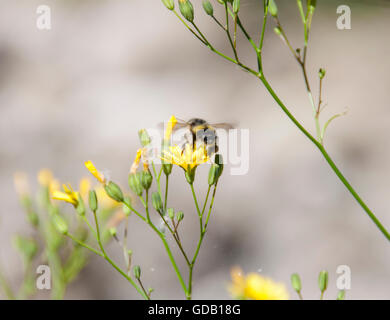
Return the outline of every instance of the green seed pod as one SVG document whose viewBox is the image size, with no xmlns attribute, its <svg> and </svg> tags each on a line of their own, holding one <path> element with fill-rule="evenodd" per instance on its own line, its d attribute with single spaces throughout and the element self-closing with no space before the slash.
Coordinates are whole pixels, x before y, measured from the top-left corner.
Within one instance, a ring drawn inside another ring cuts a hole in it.
<svg viewBox="0 0 390 320">
<path fill-rule="evenodd" d="M 338 300 L 345 300 L 345 296 L 346 294 L 345 290 L 341 290 L 338 292 L 337 299 Z"/>
<path fill-rule="evenodd" d="M 321 80 L 325 77 L 326 73 L 326 70 L 325 70 L 321 68 L 319 71 L 319 77 Z"/>
<path fill-rule="evenodd" d="M 151 174 L 149 169 L 148 169 L 141 172 L 141 182 L 142 186 L 145 190 L 149 190 L 151 186 L 153 179 L 153 178 Z"/>
<path fill-rule="evenodd" d="M 167 214 L 170 219 L 173 219 L 174 217 L 174 213 L 175 215 L 174 210 L 173 208 L 168 208 L 167 210 Z"/>
<path fill-rule="evenodd" d="M 188 0 L 179 0 L 179 7 L 180 11 L 184 18 L 190 22 L 193 22 L 194 18 L 194 11 L 192 3 Z"/>
<path fill-rule="evenodd" d="M 154 208 L 157 212 L 162 213 L 163 209 L 163 205 L 160 194 L 159 192 L 154 192 L 152 195 L 152 204 Z"/>
<path fill-rule="evenodd" d="M 170 10 L 174 10 L 175 4 L 174 6 L 174 1 L 172 0 L 162 0 L 163 4 Z"/>
<path fill-rule="evenodd" d="M 144 147 L 150 144 L 151 140 L 151 139 L 148 133 L 145 129 L 142 129 L 138 131 L 138 135 L 142 146 Z M 172 1 L 173 3 L 173 0 Z"/>
<path fill-rule="evenodd" d="M 296 273 L 295 273 L 291 275 L 291 281 L 293 289 L 298 293 L 300 293 L 301 289 L 301 283 L 300 276 Z"/>
<path fill-rule="evenodd" d="M 240 9 L 240 0 L 234 0 L 233 3 L 233 11 L 236 15 L 239 11 Z"/>
<path fill-rule="evenodd" d="M 319 288 L 322 293 L 327 289 L 328 283 L 328 272 L 324 270 L 320 272 L 318 280 Z"/>
<path fill-rule="evenodd" d="M 141 276 L 141 269 L 139 265 L 137 265 L 133 267 L 133 273 L 135 278 L 139 280 Z"/>
<path fill-rule="evenodd" d="M 91 210 L 91 211 L 96 212 L 98 208 L 98 203 L 97 196 L 95 190 L 90 190 L 89 193 L 89 206 Z"/>
<path fill-rule="evenodd" d="M 209 0 L 204 0 L 202 4 L 205 11 L 207 15 L 212 16 L 213 16 L 214 10 L 212 5 Z"/>
<path fill-rule="evenodd" d="M 106 192 L 109 197 L 118 202 L 123 202 L 124 199 L 123 194 L 119 186 L 113 182 L 111 181 L 104 187 Z"/>
<path fill-rule="evenodd" d="M 52 216 L 52 220 L 55 227 L 59 233 L 64 234 L 64 235 L 68 233 L 68 226 L 66 222 L 60 215 L 56 214 Z"/>
<path fill-rule="evenodd" d="M 273 17 L 277 17 L 278 13 L 278 9 L 276 4 L 274 0 L 269 0 L 269 2 L 268 9 L 270 13 Z"/>
<path fill-rule="evenodd" d="M 77 193 L 77 197 L 78 203 L 76 209 L 76 210 L 80 216 L 84 216 L 86 211 L 84 201 L 80 194 L 81 193 Z"/>
<path fill-rule="evenodd" d="M 184 213 L 181 211 L 180 211 L 176 213 L 176 218 L 177 222 L 178 222 L 182 221 L 184 217 Z"/>
<path fill-rule="evenodd" d="M 316 0 L 308 0 L 309 10 L 311 10 L 313 13 L 316 7 L 317 3 L 317 2 Z"/>
<path fill-rule="evenodd" d="M 142 196 L 143 191 L 143 187 L 141 181 L 141 175 L 139 175 L 143 173 L 136 173 L 132 174 L 129 174 L 128 183 L 130 188 L 136 195 L 141 196 Z"/>
</svg>

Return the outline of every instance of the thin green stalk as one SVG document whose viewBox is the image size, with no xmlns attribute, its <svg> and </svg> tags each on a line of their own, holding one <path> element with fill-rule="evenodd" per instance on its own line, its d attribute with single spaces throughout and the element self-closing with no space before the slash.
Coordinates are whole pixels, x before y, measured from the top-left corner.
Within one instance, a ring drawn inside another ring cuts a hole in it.
<svg viewBox="0 0 390 320">
<path fill-rule="evenodd" d="M 69 233 L 67 233 L 66 236 L 67 236 L 76 243 L 85 248 L 89 250 L 99 256 L 104 257 L 103 253 L 100 252 L 95 249 L 87 244 L 76 238 L 76 237 Z"/>
<path fill-rule="evenodd" d="M 197 199 L 193 185 L 193 183 L 190 184 L 190 185 L 193 197 L 196 207 L 197 212 L 199 217 L 201 217 L 201 211 L 200 211 Z"/>
<path fill-rule="evenodd" d="M 205 201 L 203 207 L 202 212 L 201 216 L 202 214 L 202 218 L 208 201 L 209 196 L 211 189 L 211 185 L 209 185 L 208 190 L 207 192 Z"/>
<path fill-rule="evenodd" d="M 193 270 L 204 238 L 207 228 L 208 223 L 213 205 L 215 197 L 217 185 L 217 182 L 214 188 L 212 198 L 209 209 L 207 218 L 204 227 L 202 227 L 202 221 L 201 224 L 201 228 L 199 240 L 192 260 L 190 265 L 189 266 L 189 273 L 188 288 L 188 292 L 187 299 L 190 300 L 192 296 L 192 286 Z M 194 191 L 193 192 L 195 202 L 196 204 L 196 197 Z M 201 218 L 203 217 L 203 213 L 202 212 Z M 209 190 L 210 192 L 210 188 L 209 186 Z M 205 201 L 206 205 L 207 201 Z M 208 198 L 208 194 L 207 197 L 205 198 Z"/>
</svg>

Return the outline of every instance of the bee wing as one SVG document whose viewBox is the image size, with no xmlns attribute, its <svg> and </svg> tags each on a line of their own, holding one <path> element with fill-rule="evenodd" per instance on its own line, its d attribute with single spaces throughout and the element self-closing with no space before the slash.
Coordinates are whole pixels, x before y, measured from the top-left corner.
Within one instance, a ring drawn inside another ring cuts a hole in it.
<svg viewBox="0 0 390 320">
<path fill-rule="evenodd" d="M 183 120 L 178 120 L 177 124 L 175 125 L 174 130 L 175 131 L 179 129 L 186 128 L 184 127 L 188 126 L 187 122 L 181 121 Z M 162 122 L 161 122 L 157 124 L 158 129 L 160 130 L 164 130 L 166 127 L 166 123 Z"/>
<path fill-rule="evenodd" d="M 213 127 L 214 128 L 219 129 L 223 129 L 227 130 L 232 129 L 236 127 L 237 126 L 229 123 L 217 123 L 215 124 L 211 124 L 209 125 Z"/>
</svg>

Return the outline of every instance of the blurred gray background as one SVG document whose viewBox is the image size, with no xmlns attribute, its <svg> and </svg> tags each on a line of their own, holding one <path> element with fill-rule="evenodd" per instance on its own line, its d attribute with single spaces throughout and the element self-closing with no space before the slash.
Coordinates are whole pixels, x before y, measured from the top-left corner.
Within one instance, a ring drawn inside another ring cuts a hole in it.
<svg viewBox="0 0 390 320">
<path fill-rule="evenodd" d="M 59 179 L 73 183 L 86 174 L 82 161 L 92 159 L 98 167 L 110 169 L 113 179 L 126 187 L 127 173 L 138 144 L 137 130 L 144 127 L 149 128 L 175 114 L 179 118 L 201 117 L 213 122 L 235 122 L 242 128 L 250 128 L 250 172 L 243 176 L 230 176 L 226 170 L 220 185 L 208 234 L 202 248 L 194 276 L 194 299 L 230 298 L 227 289 L 231 266 L 240 265 L 245 272 L 258 271 L 288 284 L 291 272 L 299 272 L 303 280 L 305 298 L 318 299 L 317 276 L 321 268 L 330 271 L 330 288 L 325 298 L 334 299 L 336 295 L 336 269 L 338 265 L 349 265 L 352 271 L 352 290 L 347 293 L 349 299 L 390 299 L 390 245 L 339 181 L 316 149 L 288 120 L 256 79 L 224 61 L 199 44 L 172 14 L 157 0 L 64 1 L 9 0 L 0 2 L 0 263 L 13 285 L 18 285 L 22 275 L 22 264 L 10 245 L 14 232 L 29 232 L 13 186 L 13 172 L 22 170 L 27 172 L 33 182 L 38 170 L 43 167 L 51 168 Z M 389 102 L 390 8 L 387 1 L 318 1 L 310 45 L 308 64 L 315 94 L 317 90 L 316 75 L 320 66 L 327 69 L 323 98 L 327 106 L 322 116 L 323 120 L 349 107 L 348 115 L 334 122 L 329 128 L 325 143 L 336 162 L 386 227 L 390 229 L 390 160 L 389 141 L 390 113 Z M 313 131 L 314 126 L 299 67 L 279 39 L 273 34 L 270 22 L 265 44 L 264 61 L 266 74 L 280 96 L 303 123 Z M 155 288 L 154 298 L 183 298 L 182 291 L 162 246 L 155 234 L 133 217 L 131 221 L 129 246 L 134 252 L 134 260 L 143 267 L 144 284 Z M 94 256 L 91 263 L 69 288 L 66 298 L 85 299 L 138 299 L 136 292 L 103 260 Z M 191 252 L 197 238 L 196 218 L 189 190 L 180 171 L 175 169 L 169 203 L 186 213 L 184 227 L 185 245 Z M 302 46 L 302 29 L 295 1 L 279 0 L 281 20 L 294 46 Z M 197 23 L 218 48 L 231 55 L 225 36 L 200 9 L 200 1 L 194 1 Z M 252 35 L 257 35 L 261 21 L 261 1 L 243 0 L 241 15 Z M 52 8 L 52 31 L 39 31 L 36 27 L 36 7 L 43 3 Z M 350 5 L 352 12 L 352 30 L 341 31 L 336 28 L 336 7 L 342 4 Z M 254 57 L 241 34 L 238 41 L 241 58 L 254 66 Z M 112 256 L 121 262 L 121 250 L 114 244 L 108 246 Z M 202 171 L 203 179 L 198 177 L 197 192 L 205 192 L 206 172 Z"/>
</svg>

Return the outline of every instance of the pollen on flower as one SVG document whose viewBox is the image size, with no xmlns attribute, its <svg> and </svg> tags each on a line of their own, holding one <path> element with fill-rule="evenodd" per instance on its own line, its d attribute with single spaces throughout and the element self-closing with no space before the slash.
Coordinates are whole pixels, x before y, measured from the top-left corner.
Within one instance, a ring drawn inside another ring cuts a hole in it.
<svg viewBox="0 0 390 320">
<path fill-rule="evenodd" d="M 288 300 L 289 296 L 286 288 L 284 284 L 274 282 L 272 279 L 264 277 L 259 274 L 255 273 L 250 273 L 245 276 L 240 268 L 233 268 L 231 273 L 232 281 L 231 285 L 229 286 L 229 290 L 233 297 L 240 299 L 257 300 Z"/>
<path fill-rule="evenodd" d="M 167 150 L 163 150 L 161 159 L 166 162 L 182 167 L 186 171 L 191 171 L 199 165 L 208 162 L 210 159 L 207 153 L 205 145 L 201 144 L 199 147 L 195 146 L 195 150 L 191 144 L 187 143 L 184 150 L 180 147 L 176 145 L 174 146 L 170 146 Z"/>
<path fill-rule="evenodd" d="M 85 164 L 86 167 L 90 172 L 99 182 L 104 184 L 106 183 L 106 179 L 104 175 L 104 174 L 97 170 L 93 163 L 90 161 L 86 161 Z"/>
</svg>

